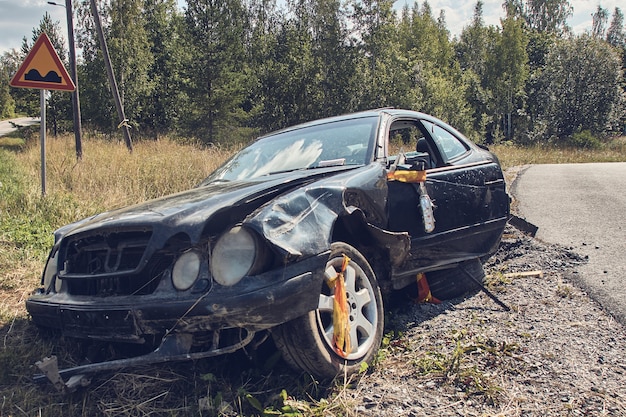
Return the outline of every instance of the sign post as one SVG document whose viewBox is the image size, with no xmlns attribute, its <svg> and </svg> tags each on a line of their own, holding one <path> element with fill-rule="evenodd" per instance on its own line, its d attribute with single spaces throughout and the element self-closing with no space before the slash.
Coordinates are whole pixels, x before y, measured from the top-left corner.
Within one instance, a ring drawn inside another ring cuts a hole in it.
<svg viewBox="0 0 626 417">
<path fill-rule="evenodd" d="M 41 114 L 40 121 L 41 163 L 41 187 L 42 195 L 46 195 L 46 133 L 46 107 L 45 94 L 46 90 L 40 89 L 40 98 Z"/>
<path fill-rule="evenodd" d="M 42 32 L 24 61 L 10 82 L 11 87 L 40 89 L 41 119 L 40 133 L 41 139 L 41 169 L 42 195 L 46 195 L 46 169 L 45 164 L 46 119 L 45 90 L 75 91 L 75 85 L 66 70 L 46 33 Z"/>
</svg>

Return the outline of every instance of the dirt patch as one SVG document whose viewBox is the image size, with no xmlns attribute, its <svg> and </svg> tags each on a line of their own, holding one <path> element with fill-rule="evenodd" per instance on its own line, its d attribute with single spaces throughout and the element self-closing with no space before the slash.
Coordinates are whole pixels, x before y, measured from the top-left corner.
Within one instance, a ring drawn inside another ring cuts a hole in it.
<svg viewBox="0 0 626 417">
<path fill-rule="evenodd" d="M 371 373 L 363 376 L 351 396 L 356 403 L 354 407 L 355 415 L 366 416 L 626 416 L 626 388 L 624 384 L 626 369 L 626 334 L 623 327 L 604 311 L 566 277 L 585 259 L 560 246 L 545 244 L 508 227 L 499 252 L 485 264 L 490 289 L 512 310 L 507 312 L 482 292 L 438 305 L 424 304 L 414 305 L 408 304 L 394 312 L 390 326 L 400 337 L 393 338 L 384 350 L 385 356 Z M 509 277 L 504 273 L 541 270 L 542 276 Z"/>
</svg>

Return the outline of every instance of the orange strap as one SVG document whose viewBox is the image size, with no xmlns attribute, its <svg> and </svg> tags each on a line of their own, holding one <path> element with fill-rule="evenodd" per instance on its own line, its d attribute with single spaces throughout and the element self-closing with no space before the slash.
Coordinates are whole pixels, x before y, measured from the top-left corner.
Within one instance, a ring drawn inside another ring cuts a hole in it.
<svg viewBox="0 0 626 417">
<path fill-rule="evenodd" d="M 442 302 L 432 295 L 426 278 L 425 273 L 418 273 L 417 276 L 418 298 L 415 301 L 418 303 L 428 303 L 439 304 Z"/>
<path fill-rule="evenodd" d="M 406 170 L 396 170 L 387 172 L 387 180 L 394 180 L 407 183 L 418 183 L 426 181 L 426 171 Z"/>
<path fill-rule="evenodd" d="M 341 269 L 334 278 L 326 281 L 330 288 L 334 290 L 333 313 L 333 343 L 336 353 L 342 357 L 347 357 L 351 352 L 349 314 L 349 310 L 346 293 L 344 273 L 351 259 L 344 254 Z"/>
</svg>

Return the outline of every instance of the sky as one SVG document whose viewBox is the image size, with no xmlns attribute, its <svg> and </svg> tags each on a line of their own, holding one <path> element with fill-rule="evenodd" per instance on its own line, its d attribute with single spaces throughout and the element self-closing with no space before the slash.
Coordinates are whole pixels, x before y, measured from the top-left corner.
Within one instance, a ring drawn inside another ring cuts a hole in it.
<svg viewBox="0 0 626 417">
<path fill-rule="evenodd" d="M 58 21 L 65 36 L 67 32 L 66 12 L 64 7 L 47 4 L 47 0 L 0 0 L 0 54 L 14 48 L 19 50 L 24 35 L 31 41 L 33 28 L 38 27 L 45 12 L 49 13 L 54 21 Z M 475 0 L 464 1 L 456 0 L 429 0 L 434 16 L 439 16 L 439 11 L 444 9 L 447 26 L 453 36 L 460 34 L 464 27 L 470 24 L 476 2 Z M 569 26 L 573 28 L 575 33 L 580 34 L 591 30 L 592 16 L 599 4 L 609 11 L 609 24 L 615 7 L 619 7 L 626 14 L 626 7 L 623 3 L 624 0 L 569 0 L 574 9 L 573 15 L 568 21 Z M 503 0 L 484 0 L 483 12 L 486 25 L 500 25 L 500 19 L 504 14 L 502 7 Z M 414 4 L 414 0 L 398 0 L 395 4 L 395 8 L 400 9 L 407 3 L 410 8 Z M 56 0 L 57 3 L 65 4 L 65 0 Z M 421 5 L 423 1 L 417 1 Z"/>
</svg>

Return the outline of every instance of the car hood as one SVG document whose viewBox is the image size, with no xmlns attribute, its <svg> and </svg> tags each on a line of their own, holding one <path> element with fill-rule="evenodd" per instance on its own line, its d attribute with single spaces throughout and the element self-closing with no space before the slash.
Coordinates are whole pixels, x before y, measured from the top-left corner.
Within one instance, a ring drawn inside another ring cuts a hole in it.
<svg viewBox="0 0 626 417">
<path fill-rule="evenodd" d="M 200 187 L 131 206 L 103 213 L 59 229 L 55 234 L 57 242 L 62 238 L 79 234 L 107 233 L 113 231 L 151 229 L 154 248 L 165 244 L 168 238 L 182 232 L 188 236 L 192 245 L 211 235 L 215 235 L 238 223 L 242 223 L 254 229 L 279 248 L 285 254 L 300 256 L 304 254 L 302 248 L 309 254 L 319 253 L 329 246 L 330 231 L 335 220 L 339 214 L 352 212 L 355 208 L 352 203 L 344 201 L 346 190 L 353 190 L 347 195 L 358 194 L 367 197 L 368 213 L 375 213 L 373 223 L 381 223 L 386 201 L 386 188 L 383 169 L 378 163 L 363 167 L 335 167 L 312 171 L 298 171 L 259 178 L 252 181 L 222 182 L 217 181 Z M 351 198 L 355 201 L 364 201 L 360 198 Z"/>
<path fill-rule="evenodd" d="M 205 221 L 214 214 L 223 209 L 263 200 L 271 196 L 301 185 L 306 182 L 315 180 L 315 176 L 289 176 L 283 175 L 261 181 L 214 182 L 206 185 L 126 207 L 102 213 L 69 225 L 59 229 L 62 235 L 67 235 L 80 232 L 88 232 L 95 229 L 114 229 L 152 225 L 158 225 L 162 227 L 170 227 L 193 226 Z"/>
</svg>

